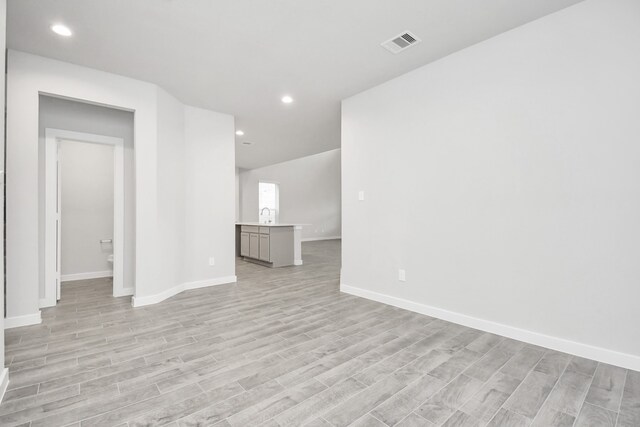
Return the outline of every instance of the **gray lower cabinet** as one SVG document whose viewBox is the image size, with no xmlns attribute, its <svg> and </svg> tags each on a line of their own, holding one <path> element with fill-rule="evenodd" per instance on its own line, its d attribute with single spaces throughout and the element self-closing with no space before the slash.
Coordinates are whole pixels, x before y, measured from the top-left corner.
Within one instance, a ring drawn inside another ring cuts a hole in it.
<svg viewBox="0 0 640 427">
<path fill-rule="evenodd" d="M 273 267 L 278 267 L 294 265 L 300 265 L 295 263 L 295 239 L 294 226 L 277 226 L 247 225 L 243 224 L 238 227 L 238 231 L 236 239 L 240 247 L 238 252 L 245 260 L 266 266 Z"/>
<path fill-rule="evenodd" d="M 270 236 L 267 234 L 260 234 L 260 240 L 259 259 L 263 261 L 270 262 Z"/>
<path fill-rule="evenodd" d="M 259 259 L 259 252 L 260 254 L 259 247 L 260 235 L 258 234 L 250 233 L 249 236 L 250 241 L 249 244 L 249 257 L 257 259 Z"/>
<path fill-rule="evenodd" d="M 250 234 L 247 232 L 241 232 L 240 236 L 240 252 L 241 256 L 245 256 L 248 257 L 250 253 L 249 251 L 250 243 Z"/>
</svg>

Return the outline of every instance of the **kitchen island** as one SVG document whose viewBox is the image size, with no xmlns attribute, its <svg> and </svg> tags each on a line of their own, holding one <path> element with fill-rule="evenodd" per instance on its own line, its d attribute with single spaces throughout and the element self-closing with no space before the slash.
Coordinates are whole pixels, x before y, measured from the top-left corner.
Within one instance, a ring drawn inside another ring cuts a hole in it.
<svg viewBox="0 0 640 427">
<path fill-rule="evenodd" d="M 301 250 L 301 236 L 302 224 L 293 224 L 246 222 L 236 223 L 236 241 L 237 255 L 248 261 L 272 268 L 303 264 Z"/>
</svg>

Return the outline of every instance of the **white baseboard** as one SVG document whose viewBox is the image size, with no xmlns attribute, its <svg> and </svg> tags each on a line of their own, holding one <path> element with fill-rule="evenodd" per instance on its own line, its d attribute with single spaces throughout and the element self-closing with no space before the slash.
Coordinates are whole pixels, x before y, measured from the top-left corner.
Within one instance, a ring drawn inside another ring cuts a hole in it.
<svg viewBox="0 0 640 427">
<path fill-rule="evenodd" d="M 3 398 L 8 387 L 9 381 L 9 373 L 8 368 L 1 368 L 0 373 L 0 403 L 2 402 Z"/>
<path fill-rule="evenodd" d="M 341 239 L 341 236 L 331 236 L 327 237 L 314 237 L 302 238 L 301 241 L 302 242 L 321 241 L 326 240 L 337 240 Z"/>
<path fill-rule="evenodd" d="M 437 318 L 506 337 L 555 350 L 625 368 L 640 371 L 640 356 L 620 352 L 564 339 L 487 320 L 477 318 L 400 298 L 387 295 L 340 283 L 340 291 L 346 293 Z"/>
<path fill-rule="evenodd" d="M 237 276 L 229 276 L 218 278 L 204 280 L 200 281 L 188 282 L 184 283 L 185 290 L 197 289 L 206 287 L 219 285 L 237 282 Z"/>
<path fill-rule="evenodd" d="M 5 318 L 5 324 L 4 328 L 7 329 L 18 327 L 31 325 L 40 324 L 42 320 L 41 317 L 41 313 L 38 309 L 38 312 L 32 314 L 20 316 L 10 317 Z"/>
<path fill-rule="evenodd" d="M 79 273 L 71 274 L 61 275 L 61 282 L 83 280 L 99 278 L 112 277 L 114 272 L 111 269 L 106 271 L 100 271 Z"/>
<path fill-rule="evenodd" d="M 138 297 L 134 296 L 132 299 L 132 307 L 139 307 L 158 303 L 186 290 L 195 289 L 237 282 L 237 277 L 235 276 L 229 276 L 199 281 L 182 283 L 158 294 L 147 296 Z"/>
<path fill-rule="evenodd" d="M 114 292 L 113 296 L 116 297 L 118 297 L 131 296 L 135 294 L 133 286 L 129 288 L 124 288 L 120 291 L 118 291 L 114 290 Z"/>
<path fill-rule="evenodd" d="M 40 298 L 39 301 L 39 308 L 43 308 L 52 307 L 56 305 L 57 301 L 54 299 Z"/>
</svg>

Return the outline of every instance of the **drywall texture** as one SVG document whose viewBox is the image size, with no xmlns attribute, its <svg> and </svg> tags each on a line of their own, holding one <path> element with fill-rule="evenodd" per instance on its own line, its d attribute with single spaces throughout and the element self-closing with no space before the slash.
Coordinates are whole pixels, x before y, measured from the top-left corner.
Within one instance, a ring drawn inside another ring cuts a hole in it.
<svg viewBox="0 0 640 427">
<path fill-rule="evenodd" d="M 122 138 L 124 146 L 124 208 L 125 212 L 124 225 L 124 288 L 134 288 L 135 280 L 135 170 L 134 147 L 134 114 L 128 111 L 48 96 L 39 95 L 39 144 L 38 148 L 39 158 L 39 171 L 45 171 L 45 128 L 60 129 Z M 44 297 L 45 217 L 45 173 L 39 173 L 39 244 L 40 268 L 39 272 L 40 298 Z M 67 249 L 67 257 L 64 252 L 65 243 L 64 228 L 69 226 L 69 221 L 62 221 L 63 235 L 62 274 L 109 270 L 110 265 L 98 270 L 90 270 L 84 261 L 73 267 L 71 263 L 75 263 L 74 258 Z M 95 268 L 99 262 L 97 252 L 89 263 Z M 100 252 L 114 249 L 103 245 Z M 113 211 L 109 213 L 112 225 Z M 113 160 L 110 165 L 113 169 Z"/>
<path fill-rule="evenodd" d="M 342 104 L 343 249 L 342 284 L 577 343 L 625 354 L 637 364 L 640 353 L 640 262 L 640 121 L 637 116 L 640 109 L 640 2 L 629 0 L 589 0 L 476 45 L 348 99 Z M 398 282 L 398 269 L 406 269 L 407 283 Z M 365 201 L 358 201 L 358 191 L 365 191 Z"/>
<path fill-rule="evenodd" d="M 113 252 L 113 245 L 99 242 L 104 239 L 113 239 L 114 219 L 114 147 L 109 145 L 86 143 L 71 141 L 62 141 L 59 147 L 60 186 L 61 196 L 61 272 L 63 280 L 66 275 L 103 272 L 111 270 L 112 266 L 107 259 Z"/>
<path fill-rule="evenodd" d="M 200 115 L 191 114 L 189 108 L 151 84 L 95 70 L 16 51 L 8 51 L 7 118 L 7 169 L 11 179 L 7 183 L 7 314 L 14 324 L 38 322 L 39 316 L 39 265 L 44 261 L 39 255 L 39 178 L 40 174 L 38 137 L 39 95 L 44 94 L 134 112 L 135 246 L 134 274 L 136 299 L 156 302 L 183 289 L 185 279 L 225 270 L 226 277 L 206 277 L 210 283 L 232 279 L 235 270 L 233 237 L 233 167 L 235 160 L 233 149 L 233 117 L 212 112 Z M 217 251 L 228 251 L 228 255 L 214 253 L 205 245 L 206 254 L 195 253 L 196 262 L 216 255 L 216 267 L 207 270 L 208 262 L 196 271 L 190 271 L 179 261 L 188 248 L 199 250 L 202 246 L 182 244 L 188 223 L 202 221 L 201 213 L 166 211 L 181 200 L 175 196 L 186 195 L 190 182 L 185 180 L 182 187 L 179 180 L 191 167 L 198 171 L 192 180 L 198 180 L 200 172 L 211 185 L 199 188 L 189 197 L 217 199 L 217 181 L 230 188 L 220 195 L 222 200 L 230 199 L 203 213 L 210 222 L 217 223 L 216 228 L 207 228 L 197 239 L 220 242 Z M 190 132 L 199 133 L 202 128 L 214 130 L 211 137 L 203 137 L 197 144 L 230 145 L 223 147 L 210 148 L 195 162 L 193 154 L 189 158 L 194 164 L 190 165 L 186 155 Z M 231 238 L 209 233 L 226 228 Z M 202 162 L 207 162 L 209 170 L 203 172 Z M 181 224 L 182 228 L 167 230 L 176 224 Z M 191 117 L 191 124 L 187 124 L 186 117 Z M 213 124 L 201 123 L 213 119 Z"/>
<path fill-rule="evenodd" d="M 339 238 L 341 234 L 341 195 L 340 148 L 318 154 L 261 168 L 240 171 L 240 205 L 242 221 L 257 221 L 259 216 L 258 197 L 258 185 L 260 181 L 279 183 L 279 201 L 280 209 L 278 221 L 282 223 L 293 223 L 304 224 L 302 231 L 303 239 Z"/>
</svg>

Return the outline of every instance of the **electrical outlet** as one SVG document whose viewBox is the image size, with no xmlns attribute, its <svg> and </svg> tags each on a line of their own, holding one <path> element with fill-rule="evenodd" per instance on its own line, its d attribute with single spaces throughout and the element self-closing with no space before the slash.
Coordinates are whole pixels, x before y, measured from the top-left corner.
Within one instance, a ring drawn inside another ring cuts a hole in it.
<svg viewBox="0 0 640 427">
<path fill-rule="evenodd" d="M 406 273 L 404 269 L 399 269 L 398 272 L 398 280 L 404 282 L 406 281 Z"/>
<path fill-rule="evenodd" d="M 212 256 L 213 257 L 209 257 L 209 266 L 214 266 L 215 264 L 215 258 Z"/>
<path fill-rule="evenodd" d="M 359 191 L 358 196 L 358 200 L 360 201 L 364 201 L 364 191 L 360 190 L 362 191 Z"/>
</svg>

